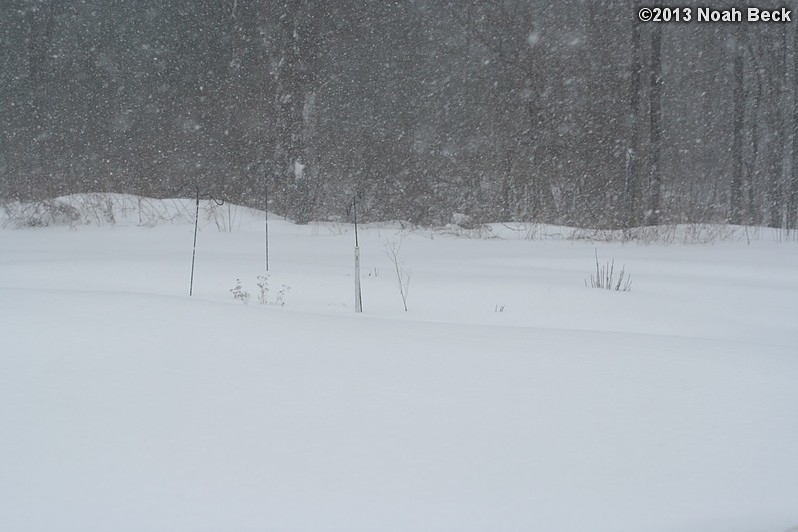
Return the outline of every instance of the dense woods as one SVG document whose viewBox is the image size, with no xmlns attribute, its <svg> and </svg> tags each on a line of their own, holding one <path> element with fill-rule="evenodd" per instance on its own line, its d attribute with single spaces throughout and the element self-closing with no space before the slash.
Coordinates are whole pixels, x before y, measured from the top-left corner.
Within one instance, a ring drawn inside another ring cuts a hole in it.
<svg viewBox="0 0 798 532">
<path fill-rule="evenodd" d="M 168 198 L 188 182 L 234 202 L 272 210 L 300 222 L 345 216 L 353 194 L 359 194 L 364 220 L 402 219 L 421 224 L 448 223 L 457 212 L 476 222 L 504 220 L 548 222 L 587 227 L 616 227 L 687 222 L 725 222 L 795 228 L 798 217 L 798 104 L 798 23 L 639 23 L 635 0 L 538 1 L 534 0 L 405 0 L 398 2 L 355 0 L 0 0 L 0 200 L 40 199 L 73 193 L 111 191 Z"/>
</svg>

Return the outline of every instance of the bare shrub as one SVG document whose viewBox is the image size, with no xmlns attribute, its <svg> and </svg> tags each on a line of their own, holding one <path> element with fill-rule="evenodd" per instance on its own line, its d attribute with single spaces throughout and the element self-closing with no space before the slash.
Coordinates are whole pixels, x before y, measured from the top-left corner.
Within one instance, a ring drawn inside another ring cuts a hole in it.
<svg viewBox="0 0 798 532">
<path fill-rule="evenodd" d="M 274 305 L 281 306 L 285 306 L 285 297 L 291 287 L 285 284 L 282 284 L 275 297 Z"/>
<path fill-rule="evenodd" d="M 258 299 L 260 304 L 266 304 L 268 301 L 269 285 L 268 283 L 269 279 L 269 275 L 260 275 L 257 277 L 258 295 Z"/>
<path fill-rule="evenodd" d="M 80 212 L 74 206 L 59 200 L 44 200 L 33 202 L 10 202 L 4 205 L 6 217 L 3 223 L 3 227 L 9 226 L 15 228 L 28 228 L 45 227 L 53 225 L 68 225 L 73 228 L 81 219 Z"/>
<path fill-rule="evenodd" d="M 269 295 L 271 291 L 269 284 L 270 275 L 266 274 L 257 276 L 258 298 L 259 304 L 269 304 L 277 306 L 285 306 L 285 298 L 291 287 L 285 284 L 281 284 L 281 287 L 274 294 L 273 300 L 270 300 Z"/>
<path fill-rule="evenodd" d="M 232 295 L 234 299 L 241 301 L 247 305 L 250 297 L 250 293 L 243 289 L 240 279 L 236 279 L 236 284 L 233 288 L 229 290 Z"/>
<path fill-rule="evenodd" d="M 597 250 L 596 251 L 596 269 L 595 274 L 592 274 L 589 279 L 589 284 L 586 278 L 585 285 L 590 287 L 623 292 L 631 291 L 631 278 L 625 271 L 625 267 L 621 267 L 620 271 L 616 274 L 614 266 L 614 259 L 600 266 Z"/>
<path fill-rule="evenodd" d="M 219 232 L 232 232 L 240 228 L 241 220 L 241 214 L 238 206 L 230 203 L 224 203 L 223 206 L 210 201 L 204 208 L 206 220 L 214 222 Z"/>
</svg>

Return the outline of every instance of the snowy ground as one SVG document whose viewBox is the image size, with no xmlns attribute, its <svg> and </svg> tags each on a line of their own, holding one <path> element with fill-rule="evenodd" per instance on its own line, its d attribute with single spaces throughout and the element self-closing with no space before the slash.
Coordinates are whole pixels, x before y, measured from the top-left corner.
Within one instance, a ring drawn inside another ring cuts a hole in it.
<svg viewBox="0 0 798 532">
<path fill-rule="evenodd" d="M 204 216 L 198 243 L 194 297 L 188 297 L 193 226 L 185 218 L 142 228 L 136 213 L 116 213 L 116 224 L 0 231 L 0 530 L 15 532 L 347 531 L 444 531 L 783 532 L 798 525 L 798 245 L 763 231 L 750 244 L 743 238 L 702 245 L 648 245 L 518 238 L 525 233 L 496 224 L 492 239 L 468 239 L 431 231 L 403 232 L 396 226 L 364 227 L 361 233 L 364 314 L 353 313 L 352 229 L 349 225 L 271 223 L 270 301 L 285 284 L 284 306 L 258 303 L 257 276 L 263 274 L 263 221 L 241 208 L 228 233 Z M 601 261 L 613 258 L 632 275 L 632 291 L 623 293 L 585 288 L 598 251 Z M 404 312 L 385 244 L 401 243 L 399 258 L 411 272 L 408 312 Z M 248 306 L 230 297 L 237 278 L 251 295 Z M 158 208 L 191 214 L 188 202 Z"/>
</svg>

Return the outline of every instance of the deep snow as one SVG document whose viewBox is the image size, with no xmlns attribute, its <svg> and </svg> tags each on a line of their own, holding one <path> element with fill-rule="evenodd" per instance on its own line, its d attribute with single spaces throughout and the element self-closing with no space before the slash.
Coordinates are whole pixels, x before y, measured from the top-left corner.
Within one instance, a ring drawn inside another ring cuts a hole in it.
<svg viewBox="0 0 798 532">
<path fill-rule="evenodd" d="M 525 240 L 503 225 L 492 226 L 492 239 L 468 239 L 433 231 L 403 231 L 395 224 L 360 228 L 364 314 L 354 314 L 352 227 L 344 224 L 297 226 L 278 220 L 270 222 L 270 299 L 286 284 L 285 306 L 257 304 L 256 276 L 263 274 L 263 222 L 258 213 L 240 209 L 231 232 L 221 232 L 205 215 L 199 233 L 194 298 L 188 295 L 193 226 L 185 219 L 140 228 L 137 215 L 118 213 L 115 224 L 0 231 L 0 530 L 17 531 L 586 531 L 784 531 L 798 524 L 798 246 L 763 231 L 756 240 L 733 239 L 708 245 L 644 245 L 549 239 Z M 595 269 L 594 251 L 632 274 L 632 291 L 621 293 L 586 288 L 584 282 Z M 411 272 L 409 312 L 404 313 L 385 244 L 400 242 L 403 266 Z M 229 292 L 238 277 L 252 296 L 248 305 L 234 300 Z"/>
</svg>

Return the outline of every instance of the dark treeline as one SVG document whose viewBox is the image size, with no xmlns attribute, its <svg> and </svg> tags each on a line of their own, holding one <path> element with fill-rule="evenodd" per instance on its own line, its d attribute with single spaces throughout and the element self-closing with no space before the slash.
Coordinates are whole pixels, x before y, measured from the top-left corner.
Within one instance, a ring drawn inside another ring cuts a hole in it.
<svg viewBox="0 0 798 532">
<path fill-rule="evenodd" d="M 636 2 L 603 0 L 542 1 L 530 0 L 156 0 L 0 0 L 0 199 L 38 199 L 80 192 L 125 192 L 158 197 L 170 196 L 187 182 L 234 201 L 262 209 L 268 192 L 269 208 L 300 222 L 344 215 L 353 194 L 359 194 L 366 220 L 402 219 L 422 224 L 446 223 L 459 212 L 476 222 L 506 220 L 549 222 L 588 227 L 611 227 L 686 222 L 733 222 L 795 228 L 798 209 L 796 70 L 798 63 L 798 24 L 638 23 Z"/>
</svg>

